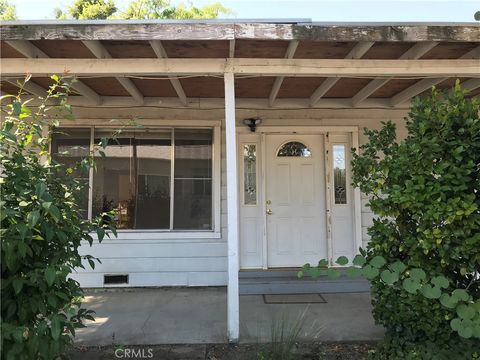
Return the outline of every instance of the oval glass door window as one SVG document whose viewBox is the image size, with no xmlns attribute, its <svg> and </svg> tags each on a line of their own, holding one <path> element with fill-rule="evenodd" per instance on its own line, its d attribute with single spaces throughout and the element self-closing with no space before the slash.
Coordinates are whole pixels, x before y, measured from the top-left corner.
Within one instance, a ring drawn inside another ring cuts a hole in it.
<svg viewBox="0 0 480 360">
<path fill-rule="evenodd" d="M 286 143 L 281 146 L 277 153 L 278 158 L 279 157 L 309 157 L 311 156 L 311 152 L 308 147 L 304 144 L 300 142 L 296 141 L 292 141 Z"/>
</svg>

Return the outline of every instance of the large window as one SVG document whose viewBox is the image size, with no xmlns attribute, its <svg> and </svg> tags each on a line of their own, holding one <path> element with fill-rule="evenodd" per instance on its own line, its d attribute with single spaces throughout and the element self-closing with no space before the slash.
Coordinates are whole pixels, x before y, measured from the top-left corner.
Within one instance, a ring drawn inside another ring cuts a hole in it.
<svg viewBox="0 0 480 360">
<path fill-rule="evenodd" d="M 103 212 L 115 210 L 117 215 L 116 220 L 118 229 L 199 230 L 213 230 L 212 211 L 213 204 L 212 197 L 213 132 L 209 129 L 156 129 L 124 131 L 112 137 L 112 130 L 95 128 L 93 141 L 96 145 L 103 139 L 108 139 L 108 146 L 103 150 L 104 154 L 96 153 L 96 167 L 93 171 L 93 182 L 89 204 L 93 217 Z M 77 138 L 79 133 L 90 133 L 90 129 L 61 129 L 62 138 L 55 136 L 54 144 L 65 137 Z M 89 145 L 91 137 L 87 136 L 82 140 Z"/>
</svg>

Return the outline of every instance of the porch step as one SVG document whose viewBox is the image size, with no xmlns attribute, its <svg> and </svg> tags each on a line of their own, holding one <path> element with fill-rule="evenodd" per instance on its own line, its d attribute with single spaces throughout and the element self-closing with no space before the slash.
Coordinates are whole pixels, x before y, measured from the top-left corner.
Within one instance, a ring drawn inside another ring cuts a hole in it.
<svg viewBox="0 0 480 360">
<path fill-rule="evenodd" d="M 239 290 L 241 295 L 281 294 L 324 293 L 339 293 L 370 292 L 370 283 L 365 278 L 351 279 L 346 276 L 342 276 L 334 281 L 326 276 L 322 276 L 316 279 L 309 277 L 305 277 L 301 279 L 297 279 L 297 270 L 268 270 L 264 271 L 240 271 L 239 276 Z"/>
</svg>

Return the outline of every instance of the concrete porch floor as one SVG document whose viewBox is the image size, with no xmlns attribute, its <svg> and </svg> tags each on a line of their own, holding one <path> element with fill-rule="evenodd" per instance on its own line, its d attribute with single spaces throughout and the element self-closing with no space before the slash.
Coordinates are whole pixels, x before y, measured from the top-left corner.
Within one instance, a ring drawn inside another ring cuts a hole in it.
<svg viewBox="0 0 480 360">
<path fill-rule="evenodd" d="M 226 342 L 226 288 L 220 287 L 200 288 L 120 289 L 87 291 L 84 306 L 96 312 L 96 322 L 88 322 L 86 327 L 77 331 L 75 344 L 88 346 L 158 344 L 213 343 Z M 301 338 L 308 340 L 331 341 L 354 341 L 377 340 L 383 336 L 382 328 L 374 324 L 371 312 L 370 297 L 368 293 L 346 293 L 342 294 L 322 294 L 327 303 L 293 304 L 265 304 L 262 295 L 240 295 L 240 341 L 254 343 L 270 340 L 272 326 L 279 326 L 283 322 L 288 327 L 300 321 L 302 325 Z"/>
</svg>

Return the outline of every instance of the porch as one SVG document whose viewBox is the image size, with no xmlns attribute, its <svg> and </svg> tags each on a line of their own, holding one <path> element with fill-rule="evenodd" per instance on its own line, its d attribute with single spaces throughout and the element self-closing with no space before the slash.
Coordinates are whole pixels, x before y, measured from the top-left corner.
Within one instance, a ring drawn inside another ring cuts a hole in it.
<svg viewBox="0 0 480 360">
<path fill-rule="evenodd" d="M 79 346 L 135 345 L 152 344 L 223 343 L 227 341 L 227 292 L 225 287 L 211 287 L 207 288 L 175 288 L 100 290 L 87 293 L 84 306 L 96 311 L 96 321 L 88 323 L 86 328 L 78 329 L 75 344 Z M 300 338 L 305 341 L 359 341 L 380 340 L 383 334 L 382 328 L 374 324 L 371 312 L 370 297 L 368 293 L 332 294 L 320 294 L 324 301 L 313 303 L 304 302 L 284 304 L 274 303 L 266 303 L 262 295 L 240 295 L 240 340 L 245 343 L 270 342 L 272 326 L 281 326 L 283 321 L 286 331 L 301 322 L 301 331 Z"/>
<path fill-rule="evenodd" d="M 426 94 L 433 85 L 448 90 L 459 77 L 464 89 L 472 90 L 470 96 L 479 96 L 480 32 L 479 24 L 318 24 L 302 21 L 286 21 L 282 23 L 235 22 L 165 22 L 91 21 L 71 23 L 66 22 L 4 23 L 1 30 L 2 70 L 2 92 L 16 94 L 19 82 L 28 72 L 33 77 L 22 90 L 34 96 L 44 96 L 52 75 L 66 72 L 76 78 L 70 102 L 76 121 L 60 124 L 76 133 L 61 145 L 67 148 L 73 138 L 88 151 L 103 132 L 112 128 L 111 119 L 127 122 L 135 118 L 145 129 L 128 131 L 100 173 L 89 172 L 88 217 L 92 217 L 99 198 L 122 212 L 120 236 L 80 250 L 103 260 L 95 269 L 80 270 L 72 276 L 85 287 L 227 286 L 227 290 L 143 290 L 97 293 L 88 301 L 100 311 L 97 322 L 79 334 L 79 341 L 97 340 L 111 343 L 114 330 L 121 341 L 174 342 L 167 333 L 179 327 L 188 341 L 237 341 L 262 336 L 274 314 L 268 309 L 304 311 L 305 305 L 263 304 L 261 296 L 239 296 L 239 270 L 263 271 L 275 267 L 292 267 L 326 258 L 331 262 L 341 255 L 351 258 L 369 240 L 367 229 L 374 218 L 359 190 L 350 187 L 349 150 L 367 142 L 361 128 L 378 128 L 383 120 L 392 120 L 397 126 L 399 136 L 405 136 L 405 120 L 413 96 Z M 320 292 L 328 302 L 312 304 L 307 311 L 317 311 L 312 319 L 339 317 L 323 334 L 332 340 L 352 331 L 359 336 L 367 329 L 377 336 L 371 322 L 368 295 L 326 294 L 324 288 L 311 288 L 296 292 Z M 151 193 L 160 188 L 161 206 L 156 198 L 138 199 Z M 247 125 L 253 119 L 262 121 L 253 133 Z M 272 279 L 251 293 L 264 294 Z M 343 302 L 348 310 L 332 308 Z M 290 292 L 298 284 L 289 279 Z M 178 139 L 184 148 L 176 149 Z"/>
</svg>

